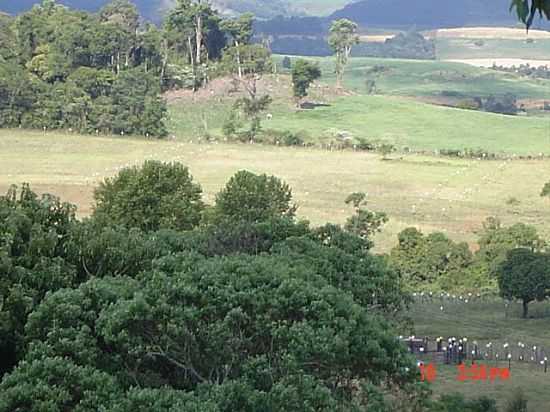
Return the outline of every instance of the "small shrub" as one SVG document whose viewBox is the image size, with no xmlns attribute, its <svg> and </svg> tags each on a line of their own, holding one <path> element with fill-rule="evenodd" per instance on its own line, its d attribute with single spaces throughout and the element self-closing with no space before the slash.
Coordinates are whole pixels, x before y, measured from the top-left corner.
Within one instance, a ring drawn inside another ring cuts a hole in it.
<svg viewBox="0 0 550 412">
<path fill-rule="evenodd" d="M 297 132 L 288 131 L 288 130 L 281 131 L 279 130 L 270 129 L 263 131 L 261 136 L 264 142 L 269 144 L 287 146 L 303 146 L 306 140 L 310 140 L 310 136 L 307 131 L 302 130 Z"/>
<path fill-rule="evenodd" d="M 282 61 L 282 67 L 285 69 L 291 69 L 292 67 L 292 62 L 289 56 L 285 56 Z"/>
<path fill-rule="evenodd" d="M 231 113 L 229 117 L 224 123 L 222 127 L 222 132 L 225 137 L 229 139 L 231 139 L 236 134 L 239 127 L 238 120 L 235 111 L 231 111 Z"/>
<path fill-rule="evenodd" d="M 357 138 L 358 142 L 356 146 L 359 150 L 368 151 L 372 151 L 376 150 L 376 144 L 363 138 Z"/>
<path fill-rule="evenodd" d="M 395 146 L 391 144 L 387 143 L 383 143 L 377 147 L 378 151 L 383 155 L 383 159 L 386 160 L 388 155 L 389 155 L 396 150 Z"/>
<path fill-rule="evenodd" d="M 505 408 L 505 412 L 527 412 L 527 406 L 528 402 L 521 389 L 516 389 L 513 393 L 511 397 L 508 401 Z"/>
<path fill-rule="evenodd" d="M 439 151 L 440 155 L 450 157 L 462 157 L 462 152 L 461 150 L 453 149 L 440 149 Z"/>
</svg>

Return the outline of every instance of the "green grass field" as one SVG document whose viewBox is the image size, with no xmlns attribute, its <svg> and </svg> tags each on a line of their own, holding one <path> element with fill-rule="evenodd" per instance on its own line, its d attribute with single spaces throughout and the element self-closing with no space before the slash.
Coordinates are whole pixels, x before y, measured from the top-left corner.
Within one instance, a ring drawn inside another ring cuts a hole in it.
<svg viewBox="0 0 550 412">
<path fill-rule="evenodd" d="M 305 131 L 309 141 L 316 143 L 334 141 L 336 132 L 346 131 L 355 138 L 389 142 L 402 149 L 409 148 L 416 151 L 427 150 L 481 148 L 490 152 L 521 155 L 545 153 L 550 155 L 550 119 L 543 117 L 506 116 L 481 112 L 448 108 L 397 97 L 356 95 L 336 98 L 328 97 L 329 106 L 297 111 L 288 99 L 278 97 L 270 109 L 273 116 L 272 120 L 264 120 L 263 125 L 266 129 L 288 130 L 296 132 Z M 225 100 L 221 102 L 200 102 L 190 105 L 185 103 L 173 104 L 170 109 L 170 129 L 179 139 L 194 140 L 207 129 L 208 133 L 222 139 L 221 128 L 231 109 L 231 101 Z"/>
<path fill-rule="evenodd" d="M 416 302 L 409 313 L 415 324 L 415 335 L 420 336 L 467 337 L 470 342 L 477 341 L 481 348 L 485 349 L 485 344 L 491 341 L 495 348 L 500 348 L 501 358 L 504 354 L 502 344 L 509 343 L 515 360 L 520 352 L 517 348 L 518 342 L 524 342 L 530 349 L 534 346 L 546 349 L 546 355 L 550 354 L 550 304 L 546 302 L 530 304 L 530 310 L 533 318 L 525 320 L 521 318 L 521 303 L 513 303 L 506 311 L 503 300 L 498 299 L 467 303 L 453 303 L 447 300 L 434 299 L 433 303 L 424 303 Z M 438 375 L 432 387 L 436 393 L 460 392 L 468 396 L 477 396 L 486 395 L 497 399 L 501 405 L 503 404 L 515 388 L 522 388 L 529 401 L 529 411 L 546 411 L 550 402 L 550 393 L 547 389 L 550 385 L 550 371 L 546 375 L 542 366 L 530 361 L 530 352 L 526 351 L 525 356 L 529 355 L 528 362 L 512 361 L 511 377 L 508 381 L 482 382 L 469 381 L 461 382 L 456 379 L 458 372 L 456 366 L 437 365 Z M 489 366 L 498 365 L 494 360 L 484 362 Z M 509 363 L 500 361 L 498 366 L 505 367 Z M 442 304 L 444 311 L 439 310 Z"/>
<path fill-rule="evenodd" d="M 379 94 L 413 96 L 431 96 L 452 95 L 468 97 L 495 95 L 502 95 L 509 92 L 520 98 L 543 99 L 550 97 L 550 81 L 528 79 L 511 74 L 475 67 L 460 63 L 423 60 L 383 59 L 373 58 L 351 58 L 344 80 L 345 87 L 358 93 L 366 92 L 366 79 L 375 80 Z M 333 85 L 335 81 L 333 58 L 312 58 L 319 63 L 323 71 L 322 81 Z M 377 66 L 383 70 L 373 74 L 372 69 Z M 550 40 L 548 40 L 549 52 L 546 56 L 550 56 Z M 280 62 L 281 56 L 276 56 L 276 61 Z"/>
<path fill-rule="evenodd" d="M 311 88 L 309 100 L 328 104 L 311 110 L 296 110 L 291 94 L 291 80 L 287 74 L 264 78 L 264 92 L 269 93 L 275 100 L 269 110 L 274 118 L 263 121 L 263 128 L 304 132 L 305 140 L 316 144 L 334 142 L 339 132 L 346 132 L 357 140 L 362 139 L 374 142 L 389 142 L 401 149 L 406 148 L 416 151 L 432 151 L 444 149 L 482 149 L 493 153 L 527 155 L 550 154 L 550 119 L 539 112 L 526 116 L 506 116 L 482 112 L 456 109 L 423 103 L 422 99 L 451 97 L 455 99 L 477 96 L 500 95 L 511 92 L 520 98 L 541 99 L 550 95 L 550 81 L 527 80 L 517 76 L 469 66 L 465 64 L 424 61 L 353 58 L 345 78 L 346 89 L 355 91 L 350 95 L 338 96 L 333 87 L 334 79 L 332 58 L 317 59 L 325 73 L 322 82 Z M 171 102 L 169 129 L 178 139 L 196 141 L 201 136 L 212 136 L 222 141 L 222 124 L 229 117 L 234 97 L 222 96 L 195 100 L 185 99 Z M 377 95 L 364 95 L 366 71 L 375 67 L 384 67 L 375 76 L 378 90 Z"/>
<path fill-rule="evenodd" d="M 488 216 L 499 216 L 505 224 L 520 222 L 536 225 L 545 237 L 550 235 L 550 226 L 547 219 L 550 204 L 538 195 L 550 175 L 550 160 L 483 161 L 450 159 L 414 155 L 394 156 L 392 160 L 382 160 L 380 155 L 348 151 L 332 152 L 318 149 L 290 148 L 244 144 L 193 144 L 176 141 L 162 141 L 139 139 L 98 137 L 13 130 L 0 130 L 0 192 L 5 192 L 10 184 L 28 182 L 38 191 L 54 193 L 78 205 L 81 216 L 90 214 L 93 189 L 105 177 L 114 175 L 120 168 L 141 163 L 147 159 L 179 161 L 188 166 L 204 190 L 206 201 L 212 202 L 214 195 L 235 172 L 243 169 L 276 175 L 287 181 L 293 189 L 294 197 L 299 207 L 299 217 L 308 219 L 315 225 L 331 222 L 343 222 L 353 212 L 343 203 L 347 195 L 357 191 L 368 192 L 371 209 L 388 212 L 390 222 L 376 239 L 377 250 L 388 251 L 396 242 L 396 235 L 406 227 L 415 226 L 426 232 L 443 231 L 454 239 L 475 242 L 482 223 Z M 517 205 L 508 205 L 507 200 L 513 196 L 521 202 Z"/>
</svg>

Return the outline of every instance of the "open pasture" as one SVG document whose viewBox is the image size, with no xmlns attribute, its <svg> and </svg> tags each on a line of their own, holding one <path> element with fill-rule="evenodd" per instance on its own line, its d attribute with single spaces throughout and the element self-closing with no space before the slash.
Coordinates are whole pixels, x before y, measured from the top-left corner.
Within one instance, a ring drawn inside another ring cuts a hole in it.
<svg viewBox="0 0 550 412">
<path fill-rule="evenodd" d="M 470 97 L 495 95 L 514 94 L 519 98 L 542 99 L 550 97 L 550 80 L 536 80 L 524 78 L 515 74 L 503 73 L 488 69 L 457 62 L 422 60 L 367 58 L 354 58 L 350 60 L 344 79 L 344 87 L 357 93 L 366 93 L 366 80 L 374 80 L 376 84 L 376 93 L 386 95 L 398 95 L 414 97 L 437 96 L 455 96 Z M 324 74 L 321 82 L 331 85 L 335 84 L 334 65 L 334 58 L 312 58 L 319 63 Z M 276 55 L 276 60 L 280 62 L 283 58 Z M 550 56 L 550 49 L 545 58 Z"/>
<path fill-rule="evenodd" d="M 0 191 L 5 192 L 11 184 L 30 183 L 37 191 L 54 193 L 78 205 L 81 217 L 91 213 L 93 188 L 104 178 L 113 175 L 123 167 L 142 163 L 146 159 L 181 162 L 189 167 L 196 180 L 201 183 L 207 202 L 213 202 L 213 196 L 236 171 L 246 169 L 258 173 L 274 174 L 286 180 L 293 189 L 294 197 L 299 207 L 299 217 L 308 219 L 315 225 L 331 222 L 343 222 L 353 211 L 343 203 L 347 195 L 357 191 L 368 192 L 370 208 L 388 213 L 390 221 L 376 240 L 378 250 L 387 251 L 396 243 L 396 235 L 406 227 L 415 226 L 426 232 L 443 231 L 454 239 L 475 242 L 476 232 L 487 217 L 498 216 L 507 224 L 522 222 L 537 225 L 544 236 L 550 235 L 547 216 L 550 204 L 538 195 L 550 175 L 550 160 L 483 161 L 409 155 L 394 155 L 391 160 L 382 160 L 380 155 L 349 151 L 333 152 L 318 149 L 290 148 L 244 144 L 193 144 L 177 141 L 162 141 L 139 139 L 98 137 L 13 130 L 1 130 L 0 135 Z M 514 197 L 520 204 L 509 205 L 507 200 Z"/>
<path fill-rule="evenodd" d="M 327 106 L 318 107 L 313 110 L 296 110 L 289 99 L 277 98 L 270 109 L 273 119 L 262 122 L 265 129 L 288 130 L 295 132 L 305 131 L 306 140 L 315 144 L 325 143 L 337 140 L 336 134 L 343 132 L 357 139 L 365 139 L 372 142 L 388 142 L 401 149 L 406 148 L 416 151 L 433 151 L 443 149 L 467 149 L 481 148 L 490 152 L 511 155 L 537 155 L 541 153 L 550 154 L 550 120 L 543 117 L 506 116 L 476 111 L 447 108 L 400 97 L 355 95 L 342 97 L 326 97 Z M 198 137 L 207 133 L 223 140 L 221 128 L 231 109 L 231 101 L 223 100 L 219 102 L 204 101 L 193 104 L 175 103 L 171 106 L 171 129 L 177 138 L 196 141 Z"/>
</svg>

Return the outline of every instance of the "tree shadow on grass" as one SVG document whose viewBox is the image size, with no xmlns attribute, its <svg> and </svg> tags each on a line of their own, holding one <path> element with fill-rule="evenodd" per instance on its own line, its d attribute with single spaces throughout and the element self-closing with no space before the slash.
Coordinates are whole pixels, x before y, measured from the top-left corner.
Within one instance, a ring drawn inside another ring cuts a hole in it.
<svg viewBox="0 0 550 412">
<path fill-rule="evenodd" d="M 322 107 L 331 107 L 331 105 L 329 104 L 323 103 L 305 102 L 300 105 L 300 109 L 309 110 L 314 110 L 315 108 Z"/>
</svg>

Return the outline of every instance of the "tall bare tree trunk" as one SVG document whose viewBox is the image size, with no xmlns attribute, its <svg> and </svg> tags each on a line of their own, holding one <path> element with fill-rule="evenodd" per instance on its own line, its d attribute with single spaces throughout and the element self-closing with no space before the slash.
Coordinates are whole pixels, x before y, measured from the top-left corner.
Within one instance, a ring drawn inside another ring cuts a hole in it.
<svg viewBox="0 0 550 412">
<path fill-rule="evenodd" d="M 238 75 L 241 80 L 242 78 L 242 66 L 240 52 L 240 46 L 238 41 L 236 40 L 235 39 L 235 43 L 237 55 L 238 74 Z"/>
<path fill-rule="evenodd" d="M 191 36 L 188 36 L 188 43 L 190 60 L 193 73 L 193 91 L 197 91 L 197 74 L 195 57 L 194 50 L 193 51 Z"/>
<path fill-rule="evenodd" d="M 341 81 L 342 73 L 342 62 L 340 52 L 336 52 L 336 87 L 341 89 L 342 85 L 342 79 Z"/>
<path fill-rule="evenodd" d="M 162 83 L 163 85 L 168 59 L 168 42 L 165 38 L 163 41 L 163 58 L 161 70 L 160 81 L 162 87 Z"/>
<path fill-rule="evenodd" d="M 196 61 L 199 66 L 201 64 L 201 60 L 202 38 L 203 37 L 202 30 L 202 16 L 199 9 L 199 13 L 196 18 Z"/>
</svg>

